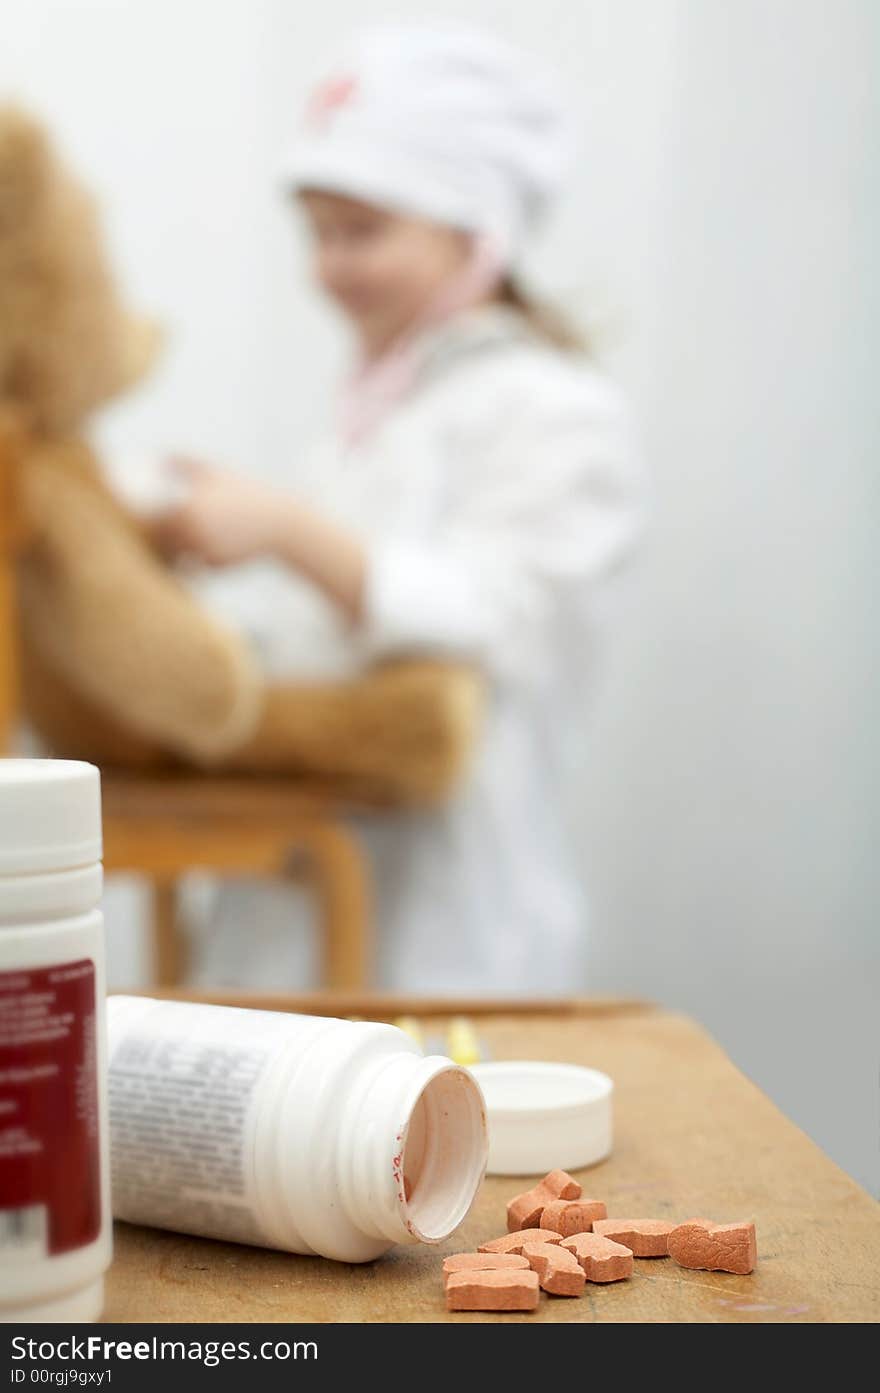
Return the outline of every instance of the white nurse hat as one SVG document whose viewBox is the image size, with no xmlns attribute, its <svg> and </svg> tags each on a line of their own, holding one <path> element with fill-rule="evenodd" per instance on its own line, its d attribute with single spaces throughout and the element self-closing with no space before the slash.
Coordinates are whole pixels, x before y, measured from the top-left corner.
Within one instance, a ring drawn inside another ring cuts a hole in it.
<svg viewBox="0 0 880 1393">
<path fill-rule="evenodd" d="M 315 91 L 308 105 L 303 125 L 282 170 L 288 187 L 325 189 L 489 236 L 505 260 L 509 260 L 559 188 L 569 160 L 572 133 L 564 103 L 530 58 L 491 36 L 468 30 L 405 26 L 372 31 Z"/>
</svg>

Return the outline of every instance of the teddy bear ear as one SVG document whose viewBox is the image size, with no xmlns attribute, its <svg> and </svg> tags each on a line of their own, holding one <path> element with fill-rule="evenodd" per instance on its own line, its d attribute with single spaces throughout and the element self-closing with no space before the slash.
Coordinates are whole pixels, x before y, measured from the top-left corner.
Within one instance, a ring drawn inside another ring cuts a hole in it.
<svg viewBox="0 0 880 1393">
<path fill-rule="evenodd" d="M 90 411 L 140 379 L 147 370 L 158 343 L 155 332 L 133 320 L 120 296 L 103 238 L 99 211 L 91 194 L 69 170 L 42 125 L 15 106 L 0 104 L 0 400 L 23 411 L 38 428 L 60 431 L 76 429 Z"/>
<path fill-rule="evenodd" d="M 20 232 L 24 223 L 33 219 L 45 201 L 52 183 L 53 154 L 47 133 L 41 124 L 19 107 L 4 102 L 0 107 L 0 233 Z"/>
</svg>

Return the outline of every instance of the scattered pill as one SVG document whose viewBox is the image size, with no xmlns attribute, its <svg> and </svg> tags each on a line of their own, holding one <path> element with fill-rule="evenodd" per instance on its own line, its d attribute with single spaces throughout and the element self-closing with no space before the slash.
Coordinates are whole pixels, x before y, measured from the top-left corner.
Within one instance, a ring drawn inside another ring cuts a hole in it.
<svg viewBox="0 0 880 1393">
<path fill-rule="evenodd" d="M 581 1267 L 588 1282 L 605 1283 L 627 1279 L 633 1275 L 633 1253 L 629 1248 L 620 1243 L 592 1232 L 577 1234 L 563 1240 L 560 1246 L 573 1254 Z"/>
<path fill-rule="evenodd" d="M 494 1270 L 453 1272 L 448 1276 L 446 1287 L 447 1309 L 453 1311 L 533 1311 L 538 1305 L 540 1292 L 538 1274 L 531 1270 Z"/>
<path fill-rule="evenodd" d="M 576 1200 L 582 1195 L 581 1185 L 562 1169 L 549 1172 L 535 1187 L 514 1197 L 507 1205 L 507 1222 L 509 1231 L 516 1231 L 538 1226 L 545 1206 L 555 1200 Z"/>
<path fill-rule="evenodd" d="M 595 1221 L 606 1218 L 607 1212 L 605 1204 L 595 1200 L 554 1200 L 545 1206 L 540 1219 L 539 1227 L 550 1229 L 568 1237 L 576 1233 L 591 1231 Z"/>
<path fill-rule="evenodd" d="M 559 1243 L 562 1238 L 561 1234 L 538 1228 L 531 1228 L 508 1234 L 479 1246 L 479 1253 L 509 1253 L 522 1254 L 523 1248 L 526 1243 L 539 1243 L 548 1244 Z"/>
<path fill-rule="evenodd" d="M 541 1289 L 554 1296 L 581 1296 L 586 1283 L 613 1283 L 633 1277 L 634 1258 L 672 1257 L 682 1267 L 748 1275 L 757 1263 L 756 1227 L 751 1221 L 719 1225 L 705 1218 L 692 1218 L 678 1225 L 665 1220 L 608 1218 L 605 1202 L 583 1198 L 580 1184 L 564 1170 L 553 1170 L 529 1190 L 514 1197 L 507 1205 L 508 1233 L 480 1245 L 478 1252 L 454 1254 L 443 1261 L 443 1273 L 449 1311 L 531 1311 L 537 1307 Z"/>
<path fill-rule="evenodd" d="M 486 1270 L 521 1270 L 529 1268 L 530 1264 L 524 1255 L 510 1253 L 460 1253 L 446 1258 L 443 1263 L 444 1285 L 448 1282 L 449 1276 L 456 1272 Z"/>
<path fill-rule="evenodd" d="M 556 1244 L 530 1243 L 524 1246 L 523 1255 L 537 1275 L 541 1288 L 554 1296 L 580 1296 L 584 1290 L 586 1277 L 576 1255 Z"/>
<path fill-rule="evenodd" d="M 680 1266 L 689 1268 L 725 1271 L 742 1275 L 752 1272 L 757 1262 L 756 1232 L 753 1222 L 715 1225 L 709 1220 L 695 1218 L 687 1221 L 673 1229 L 668 1238 L 668 1252 Z"/>
<path fill-rule="evenodd" d="M 593 1222 L 593 1232 L 622 1244 L 631 1250 L 634 1257 L 644 1258 L 668 1256 L 668 1237 L 676 1225 L 665 1221 L 636 1219 L 601 1219 Z"/>
</svg>

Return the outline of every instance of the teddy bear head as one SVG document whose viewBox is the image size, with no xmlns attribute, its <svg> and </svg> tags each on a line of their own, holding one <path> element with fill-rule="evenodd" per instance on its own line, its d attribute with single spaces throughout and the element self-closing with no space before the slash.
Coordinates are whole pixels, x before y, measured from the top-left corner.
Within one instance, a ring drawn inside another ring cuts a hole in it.
<svg viewBox="0 0 880 1393">
<path fill-rule="evenodd" d="M 0 406 L 18 412 L 31 428 L 54 435 L 75 432 L 92 410 L 140 380 L 153 362 L 160 336 L 155 326 L 130 314 L 119 297 L 106 254 L 93 200 L 67 169 L 40 123 L 14 106 L 0 105 Z"/>
</svg>

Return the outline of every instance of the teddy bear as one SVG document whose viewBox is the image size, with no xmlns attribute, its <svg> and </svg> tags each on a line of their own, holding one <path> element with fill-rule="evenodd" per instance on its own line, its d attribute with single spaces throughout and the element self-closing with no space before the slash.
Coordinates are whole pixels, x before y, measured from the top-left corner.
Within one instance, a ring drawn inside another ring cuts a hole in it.
<svg viewBox="0 0 880 1393">
<path fill-rule="evenodd" d="M 243 638 L 208 615 L 154 548 L 145 529 L 109 489 L 86 432 L 93 412 L 140 381 L 157 358 L 162 336 L 151 323 L 128 312 L 112 276 L 93 199 L 66 167 L 41 125 L 17 107 L 0 107 L 0 451 L 14 461 L 14 488 L 24 536 L 17 567 L 19 645 L 24 714 L 51 753 L 124 769 L 298 776 L 338 792 L 396 804 L 430 803 L 448 796 L 465 768 L 478 728 L 483 684 L 468 665 L 406 657 L 374 666 L 350 681 L 285 683 L 268 680 Z"/>
</svg>

